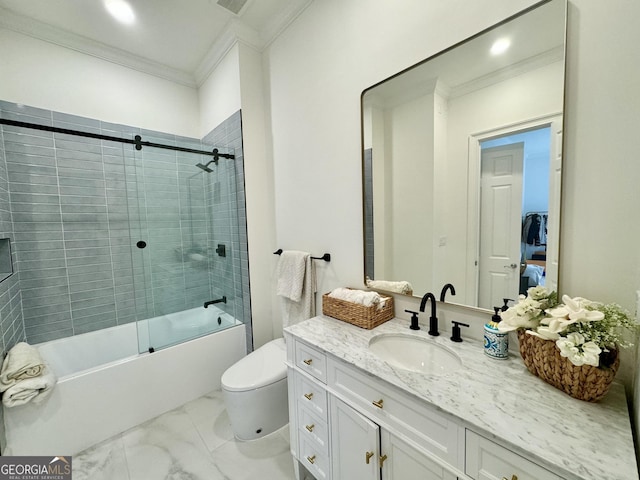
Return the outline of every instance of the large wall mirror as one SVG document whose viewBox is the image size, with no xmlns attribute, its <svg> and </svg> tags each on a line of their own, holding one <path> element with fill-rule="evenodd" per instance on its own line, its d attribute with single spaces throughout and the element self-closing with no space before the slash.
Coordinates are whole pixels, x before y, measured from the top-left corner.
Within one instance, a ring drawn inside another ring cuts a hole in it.
<svg viewBox="0 0 640 480">
<path fill-rule="evenodd" d="M 364 91 L 362 97 L 365 282 L 375 288 L 382 281 L 409 281 L 413 296 L 433 291 L 438 297 L 444 284 L 452 283 L 457 295 L 447 297 L 448 302 L 485 309 L 502 305 L 503 298 L 514 299 L 531 286 L 544 285 L 557 290 L 558 274 L 566 15 L 566 0 L 550 0 L 539 4 Z"/>
</svg>

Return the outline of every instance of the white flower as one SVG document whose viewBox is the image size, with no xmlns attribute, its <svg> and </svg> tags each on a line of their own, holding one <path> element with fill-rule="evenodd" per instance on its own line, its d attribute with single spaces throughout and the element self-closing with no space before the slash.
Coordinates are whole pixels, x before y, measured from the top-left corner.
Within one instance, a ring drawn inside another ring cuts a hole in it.
<svg viewBox="0 0 640 480">
<path fill-rule="evenodd" d="M 526 333 L 535 336 L 539 337 L 546 340 L 556 340 L 560 338 L 559 334 L 549 329 L 549 327 L 544 326 L 540 325 L 536 330 L 527 330 Z"/>
<path fill-rule="evenodd" d="M 592 341 L 586 342 L 584 336 L 579 333 L 571 333 L 565 338 L 560 338 L 556 340 L 556 344 L 560 351 L 561 356 L 568 358 L 575 366 L 587 365 L 598 366 L 599 362 L 599 354 L 601 353 L 601 349 Z"/>
<path fill-rule="evenodd" d="M 604 314 L 599 311 L 584 308 L 595 304 L 587 299 L 579 297 L 571 298 L 565 294 L 562 298 L 564 303 L 555 308 L 551 309 L 546 312 L 550 317 L 544 319 L 542 323 L 548 326 L 549 332 L 557 333 L 561 333 L 566 330 L 569 325 L 579 322 L 583 322 L 599 321 L 604 319 Z"/>
<path fill-rule="evenodd" d="M 536 300 L 545 300 L 549 297 L 551 292 L 544 286 L 536 286 L 534 287 L 530 287 L 527 291 L 527 296 Z"/>
<path fill-rule="evenodd" d="M 539 302 L 530 297 L 525 297 L 521 295 L 518 303 L 500 314 L 502 321 L 497 325 L 500 332 L 507 332 L 515 330 L 519 328 L 536 328 L 539 324 L 539 317 L 542 312 L 541 306 Z"/>
</svg>

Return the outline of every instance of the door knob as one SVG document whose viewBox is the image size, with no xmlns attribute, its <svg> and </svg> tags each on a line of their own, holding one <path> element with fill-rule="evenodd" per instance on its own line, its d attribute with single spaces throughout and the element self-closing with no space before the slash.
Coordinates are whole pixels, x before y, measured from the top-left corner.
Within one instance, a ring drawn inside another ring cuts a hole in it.
<svg viewBox="0 0 640 480">
<path fill-rule="evenodd" d="M 510 265 L 505 265 L 504 268 L 516 269 L 519 266 L 515 263 L 511 263 Z"/>
</svg>

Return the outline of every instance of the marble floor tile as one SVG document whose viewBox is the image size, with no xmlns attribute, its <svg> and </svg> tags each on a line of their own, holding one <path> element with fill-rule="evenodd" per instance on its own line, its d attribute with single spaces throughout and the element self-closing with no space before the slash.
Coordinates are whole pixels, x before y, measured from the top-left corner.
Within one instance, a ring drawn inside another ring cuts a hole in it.
<svg viewBox="0 0 640 480">
<path fill-rule="evenodd" d="M 73 456 L 72 461 L 73 476 L 74 480 L 111 480 L 115 479 L 124 480 L 129 480 L 128 468 L 122 439 L 119 435 L 86 450 L 80 454 Z"/>
<path fill-rule="evenodd" d="M 290 452 L 287 429 L 285 434 L 282 429 L 260 439 L 247 442 L 232 440 L 224 444 L 212 452 L 212 457 L 218 468 L 228 479 L 239 480 L 260 479 L 294 480 L 293 460 Z"/>
<path fill-rule="evenodd" d="M 234 438 L 234 436 L 230 421 L 225 408 L 222 392 L 216 391 L 208 394 L 184 405 L 184 409 L 187 413 L 195 426 L 210 452 L 224 443 Z"/>
<path fill-rule="evenodd" d="M 289 426 L 255 441 L 241 442 L 235 441 L 221 392 L 215 391 L 120 434 L 73 457 L 73 480 L 246 480 L 250 479 L 281 480 L 291 480 L 295 478 L 289 446 Z"/>
</svg>

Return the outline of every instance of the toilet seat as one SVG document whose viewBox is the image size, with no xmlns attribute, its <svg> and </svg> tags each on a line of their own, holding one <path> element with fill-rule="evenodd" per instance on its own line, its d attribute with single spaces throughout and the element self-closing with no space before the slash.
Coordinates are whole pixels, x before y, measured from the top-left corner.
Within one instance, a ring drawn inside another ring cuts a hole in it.
<svg viewBox="0 0 640 480">
<path fill-rule="evenodd" d="M 225 371 L 221 379 L 221 383 L 224 390 L 236 392 L 252 390 L 275 383 L 286 378 L 287 372 L 286 363 L 286 346 L 283 338 L 279 338 L 269 342 L 241 359 Z"/>
</svg>

